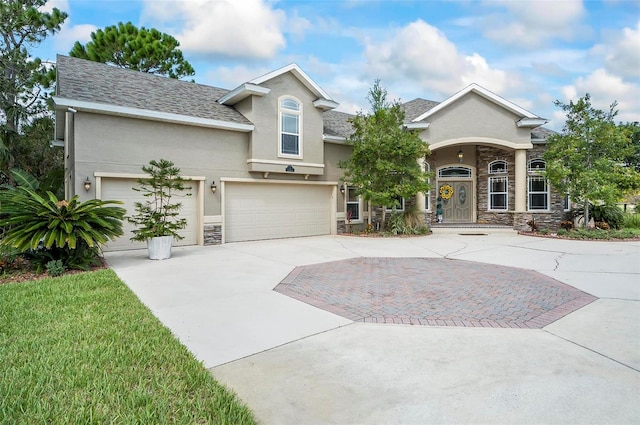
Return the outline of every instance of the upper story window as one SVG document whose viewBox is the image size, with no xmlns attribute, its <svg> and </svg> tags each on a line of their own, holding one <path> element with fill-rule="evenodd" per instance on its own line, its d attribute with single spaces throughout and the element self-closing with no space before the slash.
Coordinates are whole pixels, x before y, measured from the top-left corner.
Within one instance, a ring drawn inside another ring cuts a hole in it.
<svg viewBox="0 0 640 425">
<path fill-rule="evenodd" d="M 294 157 L 302 157 L 302 104 L 295 99 L 287 97 L 280 100 L 279 105 L 280 126 L 279 127 L 279 156 Z"/>
<path fill-rule="evenodd" d="M 489 174 L 502 174 L 507 173 L 507 162 L 503 160 L 494 160 L 496 161 L 492 161 L 489 165 Z"/>
</svg>

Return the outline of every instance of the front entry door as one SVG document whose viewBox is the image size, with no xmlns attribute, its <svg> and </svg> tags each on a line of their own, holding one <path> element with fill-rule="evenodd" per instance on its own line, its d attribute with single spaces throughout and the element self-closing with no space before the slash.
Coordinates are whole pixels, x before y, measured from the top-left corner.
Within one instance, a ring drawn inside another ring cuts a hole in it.
<svg viewBox="0 0 640 425">
<path fill-rule="evenodd" d="M 472 219 L 472 207 L 473 201 L 472 182 L 468 181 L 447 181 L 439 183 L 439 193 L 444 195 L 442 197 L 443 223 L 469 223 Z M 441 187 L 445 187 L 443 192 Z M 450 195 L 449 199 L 444 199 Z"/>
</svg>

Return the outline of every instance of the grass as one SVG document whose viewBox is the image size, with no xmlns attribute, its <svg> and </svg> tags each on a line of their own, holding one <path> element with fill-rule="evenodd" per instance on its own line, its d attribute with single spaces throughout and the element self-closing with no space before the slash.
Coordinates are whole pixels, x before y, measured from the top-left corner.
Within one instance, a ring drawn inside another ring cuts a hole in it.
<svg viewBox="0 0 640 425">
<path fill-rule="evenodd" d="M 0 285 L 0 424 L 255 424 L 252 413 L 229 391 L 216 382 L 210 374 L 152 314 L 118 278 L 111 269 L 96 271 L 20 283 Z"/>
<path fill-rule="evenodd" d="M 624 216 L 624 222 L 623 227 L 625 228 L 636 229 L 640 229 L 640 213 L 625 213 Z"/>
</svg>

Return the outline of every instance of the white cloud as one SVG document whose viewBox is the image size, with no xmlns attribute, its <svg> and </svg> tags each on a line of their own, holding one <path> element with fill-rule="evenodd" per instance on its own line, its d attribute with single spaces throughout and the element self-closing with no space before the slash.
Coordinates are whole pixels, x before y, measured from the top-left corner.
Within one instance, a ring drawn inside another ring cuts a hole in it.
<svg viewBox="0 0 640 425">
<path fill-rule="evenodd" d="M 454 44 L 438 29 L 421 20 L 417 20 L 398 31 L 385 41 L 379 42 L 366 41 L 365 55 L 372 77 L 394 82 L 412 82 L 414 95 L 419 95 L 421 91 L 426 90 L 436 93 L 443 97 L 447 97 L 473 82 L 477 83 L 497 93 L 504 92 L 511 83 L 504 71 L 491 68 L 483 57 L 478 54 L 466 55 L 459 52 Z"/>
<path fill-rule="evenodd" d="M 574 101 L 588 93 L 591 95 L 591 101 L 593 106 L 606 111 L 614 101 L 618 102 L 617 108 L 619 112 L 617 119 L 619 121 L 640 121 L 640 86 L 624 81 L 618 76 L 613 75 L 601 68 L 596 70 L 588 76 L 577 78 L 574 83 L 563 87 L 562 92 L 564 96 L 564 101 L 574 100 Z"/>
<path fill-rule="evenodd" d="M 54 8 L 56 8 L 63 12 L 69 12 L 69 5 L 68 0 L 49 0 L 41 7 L 38 9 L 42 12 L 50 13 L 52 12 Z"/>
<path fill-rule="evenodd" d="M 498 43 L 523 48 L 533 48 L 543 46 L 553 39 L 572 40 L 578 36 L 590 32 L 588 28 L 580 23 L 585 11 L 581 0 L 565 0 L 561 1 L 551 0 L 523 1 L 503 0 L 494 0 L 483 2 L 486 6 L 499 8 L 503 10 L 471 20 L 484 28 L 484 36 Z"/>
<path fill-rule="evenodd" d="M 77 40 L 84 45 L 91 40 L 90 34 L 98 29 L 95 25 L 86 24 L 76 25 L 72 25 L 70 21 L 62 26 L 60 32 L 53 37 L 54 44 L 57 50 L 66 55 L 71 49 Z"/>
<path fill-rule="evenodd" d="M 161 2 L 153 0 L 146 0 L 143 16 L 155 22 L 161 21 L 168 26 L 173 26 L 170 33 L 180 41 L 182 51 L 205 55 L 221 55 L 231 57 L 264 59 L 273 57 L 287 45 L 282 29 L 286 21 L 285 13 L 281 10 L 272 8 L 271 2 L 260 0 L 187 0 L 171 2 Z M 297 33 L 303 30 L 304 22 L 295 21 Z"/>
<path fill-rule="evenodd" d="M 596 45 L 591 49 L 590 53 L 595 56 L 601 58 L 607 71 L 620 76 L 631 79 L 636 78 L 640 78 L 640 21 L 638 21 L 635 28 L 624 27 L 621 31 L 604 36 L 604 42 Z"/>
</svg>

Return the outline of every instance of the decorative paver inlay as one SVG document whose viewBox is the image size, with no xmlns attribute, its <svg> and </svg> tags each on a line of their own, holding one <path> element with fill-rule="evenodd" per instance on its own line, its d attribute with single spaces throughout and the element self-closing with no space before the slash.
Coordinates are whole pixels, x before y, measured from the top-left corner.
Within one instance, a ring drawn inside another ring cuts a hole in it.
<svg viewBox="0 0 640 425">
<path fill-rule="evenodd" d="M 542 274 L 531 270 L 457 260 L 422 258 L 355 258 L 344 260 L 297 267 L 273 290 L 296 299 L 355 321 L 441 326 L 541 328 L 592 302 L 598 298 Z"/>
</svg>

